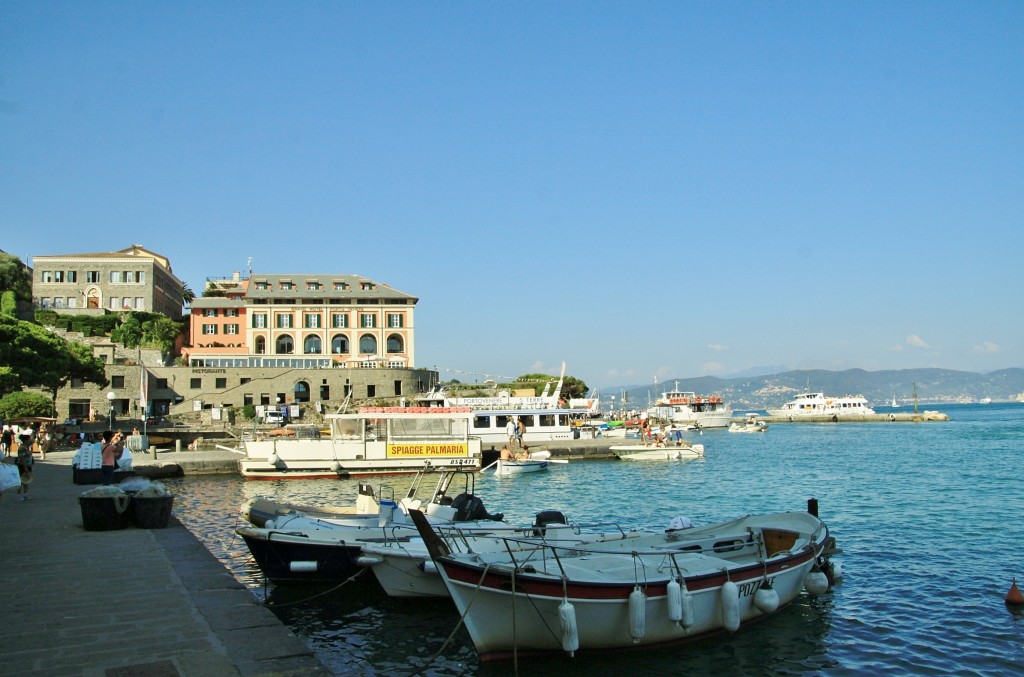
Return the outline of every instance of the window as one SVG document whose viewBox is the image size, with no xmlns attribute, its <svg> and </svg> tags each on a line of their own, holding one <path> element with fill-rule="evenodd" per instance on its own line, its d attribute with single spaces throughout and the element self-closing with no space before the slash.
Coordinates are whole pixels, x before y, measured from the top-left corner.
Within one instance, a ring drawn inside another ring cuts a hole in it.
<svg viewBox="0 0 1024 677">
<path fill-rule="evenodd" d="M 220 389 L 227 389 L 227 378 L 223 377 L 217 377 L 215 380 L 215 388 Z"/>
<path fill-rule="evenodd" d="M 239 332 L 239 324 L 225 324 L 224 327 L 224 333 L 228 335 L 237 335 Z"/>
<path fill-rule="evenodd" d="M 42 271 L 40 275 L 41 275 L 41 282 L 46 283 L 53 283 L 53 273 L 50 271 Z"/>
<path fill-rule="evenodd" d="M 70 308 L 76 308 L 77 306 L 77 299 L 74 297 L 68 297 L 66 301 L 67 301 L 67 307 Z"/>
<path fill-rule="evenodd" d="M 54 308 L 63 308 L 65 305 L 65 297 L 54 297 Z"/>
<path fill-rule="evenodd" d="M 52 299 L 48 297 L 44 297 L 40 299 L 41 307 L 46 308 L 50 308 L 53 303 Z"/>
<path fill-rule="evenodd" d="M 279 284 L 280 289 L 290 291 L 295 289 L 295 285 L 290 281 L 286 281 L 282 280 Z"/>
<path fill-rule="evenodd" d="M 53 274 L 53 281 L 56 283 L 64 283 L 64 271 L 55 271 Z"/>
<path fill-rule="evenodd" d="M 205 335 L 217 335 L 217 324 L 203 324 L 202 327 L 202 333 Z"/>
<path fill-rule="evenodd" d="M 294 344 L 292 338 L 287 335 L 278 338 L 276 344 L 276 353 L 281 354 L 292 354 L 294 350 Z"/>
<path fill-rule="evenodd" d="M 136 297 L 135 300 L 135 308 L 138 310 L 143 310 L 144 308 L 144 299 L 141 297 Z"/>
<path fill-rule="evenodd" d="M 376 386 L 374 385 L 368 385 L 367 388 L 367 396 L 368 398 L 372 398 L 376 397 Z"/>
<path fill-rule="evenodd" d="M 100 271 L 86 271 L 86 282 L 95 284 L 100 282 Z"/>
<path fill-rule="evenodd" d="M 360 353 L 370 355 L 377 353 L 377 341 L 375 337 L 371 335 L 365 335 L 360 338 Z"/>
<path fill-rule="evenodd" d="M 402 396 L 402 380 L 393 380 L 394 388 L 394 396 Z"/>
<path fill-rule="evenodd" d="M 370 291 L 374 290 L 375 285 L 370 282 L 362 282 L 360 285 L 360 289 L 363 291 Z"/>
<path fill-rule="evenodd" d="M 229 309 L 224 309 L 224 317 L 239 317 L 239 310 L 236 308 L 231 308 Z"/>
<path fill-rule="evenodd" d="M 376 315 L 374 314 L 365 313 L 360 315 L 360 326 L 364 328 L 376 328 Z"/>
<path fill-rule="evenodd" d="M 337 335 L 332 338 L 331 347 L 331 352 L 334 354 L 345 354 L 349 353 L 349 342 L 347 337 L 342 335 Z"/>
<path fill-rule="evenodd" d="M 390 335 L 387 339 L 387 353 L 399 353 L 403 352 L 403 342 L 402 337 L 395 335 Z"/>
<path fill-rule="evenodd" d="M 338 281 L 333 281 L 333 289 L 336 291 L 344 291 L 348 289 L 348 284 L 344 282 Z"/>
<path fill-rule="evenodd" d="M 77 283 L 77 271 L 68 271 L 67 276 L 67 281 L 70 283 Z"/>
<path fill-rule="evenodd" d="M 255 284 L 255 289 L 258 290 L 264 291 L 269 289 L 269 284 L 265 281 L 257 281 Z"/>
<path fill-rule="evenodd" d="M 263 336 L 258 336 L 255 340 L 254 350 L 256 354 L 266 354 L 266 338 Z"/>
<path fill-rule="evenodd" d="M 282 329 L 292 328 L 293 324 L 293 318 L 291 314 L 282 313 L 276 315 L 277 328 L 284 328 Z"/>
<path fill-rule="evenodd" d="M 203 314 L 204 317 L 217 317 L 217 309 L 204 309 Z"/>
<path fill-rule="evenodd" d="M 202 389 L 202 377 L 195 377 L 190 379 L 190 388 L 195 389 Z"/>
<path fill-rule="evenodd" d="M 318 282 L 312 281 L 306 281 L 306 289 L 312 291 L 319 291 L 322 289 L 322 285 Z"/>
<path fill-rule="evenodd" d="M 304 315 L 304 324 L 305 328 L 320 328 L 321 324 L 322 316 L 316 313 L 308 313 Z"/>
<path fill-rule="evenodd" d="M 322 342 L 319 336 L 308 336 L 304 342 L 304 353 L 309 354 L 320 354 L 322 351 Z"/>
<path fill-rule="evenodd" d="M 267 313 L 254 313 L 252 316 L 252 328 L 267 328 Z"/>
<path fill-rule="evenodd" d="M 403 327 L 403 315 L 396 313 L 388 313 L 387 318 L 388 324 L 386 325 L 390 328 L 399 328 Z"/>
<path fill-rule="evenodd" d="M 145 282 L 145 277 L 146 279 L 145 271 L 140 271 L 136 272 L 136 282 L 141 284 Z"/>
<path fill-rule="evenodd" d="M 117 389 L 124 389 L 125 379 L 123 375 L 119 376 L 115 375 L 111 377 L 111 387 Z"/>
<path fill-rule="evenodd" d="M 240 380 L 240 385 L 244 385 L 250 382 L 252 378 L 246 377 L 241 377 Z"/>
<path fill-rule="evenodd" d="M 109 301 L 109 308 L 113 310 L 118 309 L 120 302 L 120 297 L 111 297 Z"/>
<path fill-rule="evenodd" d="M 346 328 L 349 326 L 348 321 L 348 315 L 344 313 L 333 313 L 332 316 L 332 328 Z"/>
</svg>

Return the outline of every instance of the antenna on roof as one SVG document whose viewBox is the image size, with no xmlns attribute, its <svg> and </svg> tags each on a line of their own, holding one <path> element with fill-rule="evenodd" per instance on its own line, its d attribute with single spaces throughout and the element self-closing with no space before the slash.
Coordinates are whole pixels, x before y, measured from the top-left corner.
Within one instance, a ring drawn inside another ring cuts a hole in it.
<svg viewBox="0 0 1024 677">
<path fill-rule="evenodd" d="M 251 278 L 252 272 L 252 267 L 253 259 L 251 256 L 247 258 L 247 266 L 249 275 Z"/>
</svg>

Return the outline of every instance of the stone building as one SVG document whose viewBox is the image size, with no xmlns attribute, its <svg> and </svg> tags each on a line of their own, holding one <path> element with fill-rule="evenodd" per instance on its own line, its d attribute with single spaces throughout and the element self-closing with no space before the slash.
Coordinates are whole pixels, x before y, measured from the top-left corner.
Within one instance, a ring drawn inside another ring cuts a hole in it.
<svg viewBox="0 0 1024 677">
<path fill-rule="evenodd" d="M 100 314 L 105 311 L 133 310 L 160 313 L 179 321 L 182 316 L 184 283 L 173 274 L 169 260 L 136 244 L 121 251 L 78 254 L 33 256 L 33 305 L 37 308 L 49 308 L 65 314 Z"/>
</svg>

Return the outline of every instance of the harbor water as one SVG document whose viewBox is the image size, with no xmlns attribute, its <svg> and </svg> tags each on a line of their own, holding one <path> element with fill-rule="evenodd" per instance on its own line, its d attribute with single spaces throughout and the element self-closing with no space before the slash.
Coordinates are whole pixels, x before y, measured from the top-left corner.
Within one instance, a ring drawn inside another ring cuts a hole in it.
<svg viewBox="0 0 1024 677">
<path fill-rule="evenodd" d="M 528 523 L 541 510 L 557 509 L 579 523 L 613 522 L 628 528 L 664 529 L 675 516 L 687 516 L 697 525 L 753 513 L 806 509 L 808 498 L 818 498 L 819 513 L 837 539 L 845 579 L 825 596 L 802 596 L 786 608 L 733 634 L 676 646 L 615 653 L 519 658 L 516 662 L 481 664 L 450 600 L 390 600 L 379 589 L 369 572 L 340 587 L 277 587 L 265 583 L 235 531 L 241 501 L 259 494 L 299 503 L 349 505 L 355 498 L 357 481 L 245 481 L 240 478 L 207 477 L 168 481 L 177 495 L 174 513 L 245 584 L 312 648 L 335 674 L 520 675 L 804 674 L 811 675 L 1024 675 L 1024 616 L 1010 612 L 1003 600 L 1014 576 L 1024 586 L 1024 483 L 1024 404 L 936 406 L 952 420 L 922 423 L 774 424 L 763 435 L 708 431 L 691 439 L 706 446 L 704 459 L 655 462 L 593 461 L 551 466 L 546 473 L 498 478 L 487 472 L 476 475 L 476 491 L 490 512 L 504 512 L 509 523 Z M 399 496 L 408 479 L 390 478 Z"/>
</svg>

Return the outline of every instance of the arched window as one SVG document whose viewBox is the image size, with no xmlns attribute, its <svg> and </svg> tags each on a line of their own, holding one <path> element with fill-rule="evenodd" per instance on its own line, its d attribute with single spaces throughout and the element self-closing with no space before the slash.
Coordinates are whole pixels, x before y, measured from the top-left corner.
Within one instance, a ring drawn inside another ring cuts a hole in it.
<svg viewBox="0 0 1024 677">
<path fill-rule="evenodd" d="M 304 353 L 309 354 L 320 354 L 322 351 L 322 343 L 320 337 L 316 336 L 308 336 L 304 342 Z"/>
<path fill-rule="evenodd" d="M 310 391 L 309 386 L 305 381 L 300 381 L 295 384 L 294 391 L 294 402 L 310 402 Z"/>
<path fill-rule="evenodd" d="M 367 334 L 360 337 L 359 349 L 361 354 L 371 355 L 377 353 L 377 340 L 375 336 Z"/>
<path fill-rule="evenodd" d="M 387 353 L 400 353 L 405 352 L 403 348 L 404 344 L 403 338 L 399 335 L 393 334 L 387 337 Z"/>
<path fill-rule="evenodd" d="M 281 335 L 276 342 L 276 354 L 292 354 L 294 351 L 294 345 L 292 337 L 288 335 Z"/>
<path fill-rule="evenodd" d="M 263 336 L 257 336 L 255 339 L 255 346 L 254 346 L 256 354 L 266 354 L 266 338 Z"/>
<path fill-rule="evenodd" d="M 348 337 L 343 335 L 337 335 L 332 338 L 331 347 L 331 352 L 334 354 L 346 354 L 350 352 Z"/>
</svg>

